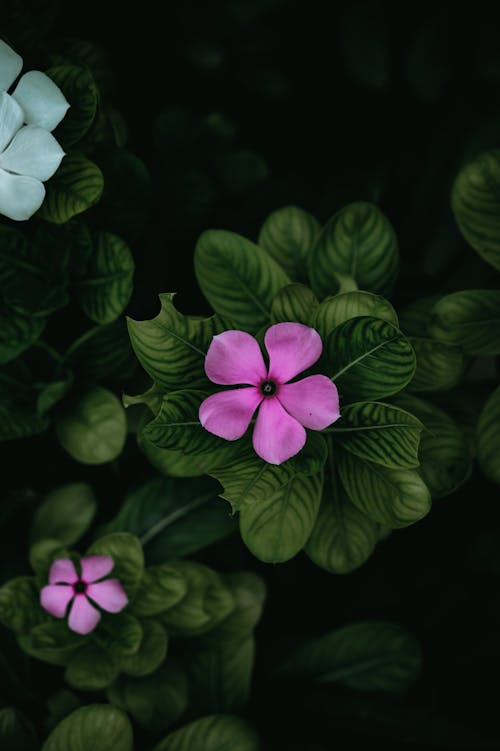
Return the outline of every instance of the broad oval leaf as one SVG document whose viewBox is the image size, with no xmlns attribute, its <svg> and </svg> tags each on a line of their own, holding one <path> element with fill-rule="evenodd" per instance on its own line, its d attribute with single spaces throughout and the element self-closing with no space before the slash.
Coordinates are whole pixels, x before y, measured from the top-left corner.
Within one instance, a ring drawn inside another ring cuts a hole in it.
<svg viewBox="0 0 500 751">
<path fill-rule="evenodd" d="M 335 214 L 324 227 L 309 257 L 309 274 L 312 288 L 320 299 L 338 290 L 338 275 L 352 277 L 360 288 L 377 293 L 385 294 L 391 290 L 397 274 L 399 265 L 399 254 L 397 240 L 393 227 L 388 220 L 376 206 L 363 202 L 356 202 L 348 205 Z"/>
<path fill-rule="evenodd" d="M 126 715 L 121 711 L 113 706 L 102 704 L 92 704 L 76 710 L 63 720 L 50 734 L 43 746 L 42 751 L 133 751 L 133 738 L 131 725 Z"/>
<path fill-rule="evenodd" d="M 200 718 L 180 728 L 169 735 L 154 747 L 153 751 L 211 751 L 221 751 L 226 748 L 232 751 L 260 751 L 260 742 L 256 730 L 240 717 L 224 714 L 217 714 Z"/>
<path fill-rule="evenodd" d="M 392 305 L 383 296 L 360 290 L 350 291 L 325 298 L 316 310 L 312 325 L 324 339 L 339 325 L 350 319 L 363 316 L 382 319 L 398 327 L 398 317 Z"/>
<path fill-rule="evenodd" d="M 121 314 L 128 303 L 132 292 L 134 268 L 134 260 L 128 245 L 119 237 L 108 232 L 101 232 L 96 235 L 92 253 L 87 266 L 85 277 L 79 284 L 79 294 L 81 306 L 88 317 L 98 324 L 107 324 L 112 322 Z"/>
<path fill-rule="evenodd" d="M 51 491 L 37 508 L 33 517 L 30 535 L 31 542 L 47 538 L 53 538 L 58 540 L 64 545 L 70 546 L 77 542 L 89 528 L 97 510 L 97 503 L 92 487 L 84 483 L 71 483 Z"/>
<path fill-rule="evenodd" d="M 127 533 L 111 533 L 96 540 L 87 551 L 85 555 L 107 555 L 112 557 L 114 562 L 113 576 L 119 579 L 125 589 L 130 601 L 135 596 L 143 576 L 144 568 L 144 558 L 142 548 L 139 541 L 134 535 Z"/>
<path fill-rule="evenodd" d="M 44 202 L 37 213 L 41 218 L 55 224 L 63 224 L 75 216 L 85 211 L 98 202 L 102 194 L 104 183 L 102 172 L 95 164 L 77 152 L 66 155 L 59 169 L 47 184 L 47 192 Z"/>
<path fill-rule="evenodd" d="M 141 677 L 149 674 L 156 670 L 163 662 L 167 654 L 168 638 L 164 627 L 158 622 L 150 618 L 141 621 L 143 632 L 141 644 L 138 651 L 134 654 L 120 659 L 119 662 L 120 671 L 132 677 Z"/>
<path fill-rule="evenodd" d="M 320 683 L 334 683 L 354 689 L 367 691 L 402 692 L 409 688 L 419 677 L 422 663 L 422 650 L 416 638 L 400 625 L 381 621 L 367 621 L 348 625 L 315 639 L 311 639 L 292 653 L 281 666 L 280 674 L 287 677 L 294 676 Z"/>
<path fill-rule="evenodd" d="M 431 510 L 431 497 L 428 489 L 417 471 L 409 469 L 388 469 L 362 459 L 349 452 L 337 450 L 336 454 L 341 481 L 351 501 L 364 513 L 378 523 L 391 528 L 405 527 L 419 521 Z"/>
<path fill-rule="evenodd" d="M 92 327 L 70 345 L 64 356 L 64 365 L 78 374 L 78 381 L 90 385 L 94 385 L 107 378 L 120 377 L 129 370 L 130 364 L 133 360 L 133 355 L 124 319 L 121 318 L 110 324 Z"/>
<path fill-rule="evenodd" d="M 96 387 L 82 396 L 67 412 L 56 420 L 56 430 L 59 441 L 63 448 L 76 460 L 84 464 L 101 464 L 112 461 L 118 457 L 122 451 L 126 440 L 127 430 L 125 412 L 118 398 L 110 391 L 101 387 Z"/>
<path fill-rule="evenodd" d="M 391 405 L 378 402 L 358 402 L 343 407 L 341 419 L 325 431 L 331 434 L 348 451 L 362 458 L 388 468 L 412 468 L 419 465 L 418 450 L 421 432 L 424 427 L 420 421 L 410 413 Z"/>
<path fill-rule="evenodd" d="M 261 248 L 245 238 L 232 232 L 217 230 L 208 230 L 200 236 L 195 250 L 194 263 L 197 280 L 205 296 L 217 313 L 231 321 L 235 327 L 254 333 L 270 322 L 271 303 L 279 289 L 290 283 L 290 279 L 277 263 Z"/>
<path fill-rule="evenodd" d="M 127 610 L 107 617 L 105 616 L 101 621 L 94 635 L 94 641 L 108 653 L 115 661 L 120 662 L 123 658 L 127 658 L 136 654 L 139 650 L 144 634 L 142 622 Z"/>
<path fill-rule="evenodd" d="M 451 197 L 452 208 L 459 227 L 464 237 L 482 258 L 500 271 L 500 213 L 498 209 L 498 196 L 500 189 L 500 150 L 495 149 L 481 154 L 460 170 L 453 185 Z"/>
<path fill-rule="evenodd" d="M 234 598 L 235 606 L 231 613 L 214 628 L 203 636 L 203 643 L 211 643 L 228 642 L 228 640 L 240 639 L 251 634 L 261 617 L 266 596 L 266 586 L 264 581 L 254 573 L 246 572 L 237 572 L 227 574 L 222 578 L 230 588 Z"/>
<path fill-rule="evenodd" d="M 221 333 L 225 329 L 222 321 L 216 316 L 204 319 L 185 316 L 177 311 L 174 305 L 174 292 L 160 295 L 161 309 L 159 314 L 151 320 L 139 321 L 127 319 L 130 338 L 135 354 L 144 369 L 156 384 L 166 391 L 175 390 L 188 384 L 193 387 L 206 383 L 207 379 L 204 369 L 205 356 L 214 335 Z"/>
<path fill-rule="evenodd" d="M 485 475 L 493 482 L 500 484 L 500 387 L 497 387 L 486 402 L 480 415 L 477 426 L 477 444 L 478 458 L 480 466 Z"/>
<path fill-rule="evenodd" d="M 132 605 L 132 611 L 138 616 L 153 616 L 166 611 L 177 604 L 187 594 L 187 583 L 185 578 L 175 565 L 165 563 L 147 567 Z"/>
<path fill-rule="evenodd" d="M 99 691 L 110 685 L 118 677 L 119 669 L 114 657 L 96 644 L 88 643 L 74 653 L 68 664 L 65 674 L 66 681 L 72 688 L 84 691 Z"/>
<path fill-rule="evenodd" d="M 97 109 L 99 94 L 92 74 L 89 69 L 75 65 L 66 64 L 52 67 L 47 71 L 47 75 L 52 79 L 61 90 L 69 103 L 70 108 L 55 132 L 55 136 L 64 148 L 71 147 L 83 138 L 93 123 Z"/>
<path fill-rule="evenodd" d="M 259 234 L 258 243 L 285 271 L 293 281 L 307 282 L 307 267 L 308 257 L 321 231 L 321 225 L 310 213 L 296 206 L 288 206 L 272 212 L 265 220 Z"/>
<path fill-rule="evenodd" d="M 319 304 L 317 299 L 313 292 L 307 287 L 301 284 L 291 284 L 281 289 L 276 296 L 273 301 L 271 309 L 271 319 L 273 323 L 282 322 L 298 322 L 309 326 L 313 326 L 314 316 L 315 311 Z"/>
<path fill-rule="evenodd" d="M 468 355 L 500 355 L 500 290 L 483 289 L 481 290 L 464 290 L 447 295 L 438 301 L 432 310 L 432 317 L 429 329 L 430 335 L 439 340 L 462 347 Z"/>
<path fill-rule="evenodd" d="M 5 306 L 0 303 L 0 364 L 4 364 L 13 360 L 34 344 L 40 337 L 46 325 L 46 318 L 42 317 L 36 317 L 15 311 Z"/>
<path fill-rule="evenodd" d="M 466 363 L 464 353 L 462 349 L 454 345 L 428 338 L 420 337 L 411 337 L 410 341 L 416 356 L 416 369 L 415 374 L 407 388 L 413 392 L 433 392 L 446 391 L 456 386 L 461 380 L 465 370 Z"/>
<path fill-rule="evenodd" d="M 410 343 L 396 327 L 386 321 L 370 317 L 360 317 L 348 320 L 334 329 L 328 337 L 325 344 L 325 353 L 331 377 L 341 393 L 341 397 L 360 400 L 378 399 L 392 395 L 403 389 L 413 377 L 416 365 L 415 355 Z"/>
</svg>

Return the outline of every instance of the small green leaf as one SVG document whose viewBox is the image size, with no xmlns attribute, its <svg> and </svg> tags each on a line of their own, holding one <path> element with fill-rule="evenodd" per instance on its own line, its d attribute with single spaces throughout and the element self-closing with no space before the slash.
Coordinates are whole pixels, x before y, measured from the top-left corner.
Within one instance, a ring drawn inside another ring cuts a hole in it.
<svg viewBox="0 0 500 751">
<path fill-rule="evenodd" d="M 232 639 L 240 639 L 251 634 L 261 617 L 266 596 L 266 586 L 263 580 L 255 574 L 248 572 L 238 572 L 228 574 L 223 577 L 225 582 L 231 589 L 235 603 L 233 611 L 213 629 L 203 636 L 203 643 L 221 642 L 225 643 Z"/>
<path fill-rule="evenodd" d="M 236 716 L 220 714 L 203 717 L 180 728 L 169 735 L 154 747 L 153 751 L 211 751 L 222 751 L 226 749 L 233 751 L 260 751 L 260 742 L 256 731 L 247 722 Z"/>
<path fill-rule="evenodd" d="M 132 292 L 134 268 L 134 260 L 128 245 L 119 237 L 108 232 L 99 232 L 96 237 L 92 254 L 89 260 L 85 277 L 79 284 L 80 301 L 84 311 L 89 318 L 99 324 L 107 324 L 112 322 L 121 314 L 128 303 Z"/>
<path fill-rule="evenodd" d="M 26 633 L 39 622 L 41 615 L 41 610 L 39 602 L 39 594 L 34 579 L 30 577 L 17 577 L 6 582 L 0 589 L 0 623 L 16 633 Z"/>
<path fill-rule="evenodd" d="M 75 372 L 79 382 L 88 385 L 95 385 L 104 379 L 122 376 L 124 371 L 126 372 L 129 364 L 133 358 L 132 351 L 124 319 L 121 318 L 110 324 L 93 327 L 72 343 L 64 356 L 63 364 Z"/>
<path fill-rule="evenodd" d="M 18 643 L 22 650 L 35 659 L 51 664 L 61 666 L 66 666 L 85 642 L 85 638 L 75 633 L 69 629 L 65 621 L 51 619 L 35 626 L 28 634 L 24 633 L 17 636 Z"/>
<path fill-rule="evenodd" d="M 485 475 L 493 482 L 500 485 L 500 386 L 493 392 L 486 402 L 480 415 L 477 427 L 477 440 L 478 460 L 481 468 Z"/>
<path fill-rule="evenodd" d="M 38 318 L 11 310 L 0 304 L 0 364 L 4 364 L 9 362 L 17 357 L 21 354 L 39 339 L 46 325 L 46 319 L 42 317 Z"/>
<path fill-rule="evenodd" d="M 114 707 L 102 704 L 93 704 L 78 709 L 63 720 L 52 732 L 43 746 L 42 751 L 133 751 L 133 741 L 132 728 L 126 715 Z"/>
<path fill-rule="evenodd" d="M 32 542 L 50 537 L 58 540 L 65 545 L 71 546 L 78 541 L 89 528 L 97 510 L 97 504 L 92 487 L 84 483 L 73 483 L 61 487 L 49 493 L 35 511 L 32 523 L 30 537 Z"/>
<path fill-rule="evenodd" d="M 108 555 L 112 557 L 114 562 L 113 577 L 118 578 L 125 589 L 130 601 L 135 596 L 141 582 L 144 570 L 144 561 L 142 547 L 139 541 L 134 535 L 126 533 L 111 533 L 100 538 L 91 545 L 85 555 Z"/>
<path fill-rule="evenodd" d="M 335 683 L 357 690 L 391 692 L 395 693 L 407 690 L 419 677 L 422 660 L 421 648 L 415 637 L 399 625 L 386 622 L 371 621 L 352 624 L 336 630 L 316 639 L 311 639 L 292 653 L 281 666 L 280 675 L 289 677 L 294 676 L 318 683 Z"/>
<path fill-rule="evenodd" d="M 112 461 L 118 457 L 122 451 L 125 443 L 127 431 L 125 412 L 118 398 L 110 391 L 101 387 L 96 387 L 86 393 L 63 415 L 56 420 L 56 430 L 59 441 L 63 448 L 76 460 L 84 464 L 101 464 Z"/>
<path fill-rule="evenodd" d="M 70 660 L 65 673 L 65 678 L 67 682 L 72 688 L 84 691 L 96 691 L 104 689 L 112 683 L 116 678 L 119 671 L 118 666 L 111 654 L 96 644 L 89 643 L 78 650 Z"/>
<path fill-rule="evenodd" d="M 133 349 L 143 368 L 153 380 L 166 391 L 175 390 L 189 384 L 190 388 L 206 383 L 207 379 L 204 370 L 204 362 L 206 353 L 214 335 L 221 333 L 225 328 L 221 320 L 216 316 L 206 319 L 200 319 L 184 315 L 178 312 L 174 306 L 174 293 L 160 294 L 161 308 L 160 313 L 154 319 L 143 321 L 128 320 L 128 328 Z"/>
<path fill-rule="evenodd" d="M 90 71 L 86 68 L 73 65 L 59 65 L 48 69 L 47 74 L 61 90 L 69 103 L 70 108 L 55 132 L 55 136 L 64 148 L 71 147 L 83 138 L 91 126 L 96 114 L 99 96 L 96 84 Z"/>
<path fill-rule="evenodd" d="M 380 399 L 396 393 L 404 388 L 414 375 L 416 365 L 414 352 L 409 342 L 397 328 L 386 321 L 370 317 L 360 317 L 351 319 L 336 327 L 328 337 L 325 344 L 326 356 L 332 379 L 339 389 L 341 397 L 359 400 Z"/>
<path fill-rule="evenodd" d="M 324 431 L 332 434 L 335 439 L 340 442 L 344 449 L 362 458 L 388 468 L 412 468 L 419 465 L 418 450 L 421 432 L 424 427 L 420 421 L 410 413 L 390 405 L 379 402 L 361 402 L 348 405 L 343 408 L 341 418 L 332 426 Z"/>
<path fill-rule="evenodd" d="M 94 638 L 97 644 L 119 663 L 122 659 L 135 655 L 139 650 L 143 637 L 143 632 L 142 623 L 127 611 L 104 617 L 101 621 L 98 628 L 95 633 Z"/>
<path fill-rule="evenodd" d="M 143 578 L 133 604 L 132 609 L 135 614 L 141 616 L 153 616 L 166 611 L 177 604 L 187 594 L 187 583 L 181 571 L 173 564 L 164 563 L 154 566 L 150 566 L 145 569 Z"/>
<path fill-rule="evenodd" d="M 282 322 L 298 322 L 309 326 L 313 326 L 314 315 L 319 303 L 313 292 L 307 287 L 301 284 L 291 284 L 281 289 L 277 294 L 273 300 L 271 308 L 271 320 L 273 323 Z"/>
<path fill-rule="evenodd" d="M 321 231 L 321 225 L 310 213 L 296 206 L 288 206 L 272 212 L 266 219 L 259 233 L 258 244 L 282 267 L 292 280 L 302 282 L 307 282 L 307 264 L 309 255 Z M 296 320 L 290 318 L 278 320 Z"/>
<path fill-rule="evenodd" d="M 71 153 L 65 157 L 59 169 L 47 184 L 47 193 L 43 204 L 38 213 L 41 218 L 55 224 L 63 224 L 75 216 L 85 211 L 98 202 L 102 194 L 104 182 L 102 173 L 98 167 L 79 153 Z"/>
<path fill-rule="evenodd" d="M 481 289 L 483 290 L 464 290 L 447 295 L 438 301 L 432 309 L 432 319 L 429 328 L 430 335 L 434 338 L 463 348 L 468 355 L 500 355 L 500 290 Z"/>
<path fill-rule="evenodd" d="M 119 659 L 119 665 L 121 672 L 133 677 L 141 677 L 149 674 L 156 670 L 163 662 L 167 653 L 168 638 L 164 627 L 157 621 L 150 619 L 143 619 L 141 622 L 143 633 L 142 640 L 138 651 L 135 654 Z"/>
<path fill-rule="evenodd" d="M 372 520 L 391 528 L 405 527 L 418 521 L 430 511 L 431 501 L 429 490 L 420 477 L 417 471 L 409 469 L 388 469 L 362 459 L 349 452 L 337 449 L 336 454 L 341 481 L 351 501 Z"/>
<path fill-rule="evenodd" d="M 464 353 L 459 347 L 429 338 L 417 337 L 411 337 L 409 340 L 415 352 L 416 358 L 416 369 L 415 374 L 407 388 L 413 392 L 434 392 L 450 390 L 460 382 L 463 376 L 466 363 Z"/>
<path fill-rule="evenodd" d="M 399 267 L 399 256 L 397 238 L 391 224 L 377 207 L 369 203 L 357 202 L 345 207 L 332 217 L 323 229 L 309 256 L 309 273 L 312 289 L 320 299 L 337 291 L 339 286 L 337 275 L 352 277 L 360 288 L 372 292 L 385 294 L 392 289 Z"/>
<path fill-rule="evenodd" d="M 496 149 L 481 154 L 461 169 L 456 178 L 452 188 L 451 202 L 456 221 L 464 237 L 483 259 L 492 265 L 495 269 L 500 270 L 500 213 L 498 209 L 498 197 L 500 189 L 500 150 Z"/>
<path fill-rule="evenodd" d="M 317 330 L 324 339 L 338 326 L 350 319 L 365 316 L 382 319 L 398 327 L 398 317 L 390 302 L 383 297 L 372 293 L 360 290 L 356 290 L 331 296 L 324 299 L 315 312 L 315 316 L 311 325 Z"/>
<path fill-rule="evenodd" d="M 194 260 L 196 277 L 205 296 L 217 313 L 231 321 L 235 326 L 254 333 L 270 322 L 270 312 L 273 299 L 279 290 L 290 282 L 288 276 L 264 250 L 243 237 L 234 233 L 220 230 L 211 230 L 203 232 L 197 243 Z"/>
<path fill-rule="evenodd" d="M 17 403 L 11 396 L 0 393 L 0 440 L 4 441 L 31 436 L 44 432 L 49 425 L 49 419 L 47 415 L 42 415 L 38 414 L 34 407 L 21 403 Z M 0 329 L 2 324 L 0 316 Z"/>
</svg>

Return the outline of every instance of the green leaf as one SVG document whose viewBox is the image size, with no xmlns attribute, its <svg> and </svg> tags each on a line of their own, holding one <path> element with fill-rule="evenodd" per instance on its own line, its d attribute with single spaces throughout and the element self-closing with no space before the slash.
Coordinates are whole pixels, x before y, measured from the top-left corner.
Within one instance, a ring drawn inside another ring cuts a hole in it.
<svg viewBox="0 0 500 751">
<path fill-rule="evenodd" d="M 30 537 L 32 542 L 49 537 L 59 540 L 65 545 L 71 546 L 78 541 L 89 528 L 97 510 L 97 503 L 92 487 L 84 483 L 71 483 L 50 492 L 36 510 L 32 521 Z"/>
<path fill-rule="evenodd" d="M 187 681 L 183 672 L 171 665 L 166 665 L 154 673 L 140 678 L 121 677 L 115 686 L 110 689 L 109 695 L 112 702 L 116 704 L 118 698 L 122 707 L 131 714 L 135 721 L 150 732 L 156 733 L 166 729 L 178 720 L 185 710 L 188 702 Z"/>
<path fill-rule="evenodd" d="M 319 303 L 313 292 L 307 287 L 301 284 L 291 284 L 281 289 L 277 294 L 273 300 L 271 310 L 271 321 L 274 323 L 295 321 L 312 327 L 314 315 Z"/>
<path fill-rule="evenodd" d="M 196 246 L 194 260 L 196 277 L 204 295 L 218 314 L 229 319 L 236 327 L 253 333 L 270 322 L 270 312 L 273 299 L 280 288 L 288 284 L 290 279 L 275 261 L 262 249 L 245 238 L 234 233 L 220 230 L 208 230 L 201 235 Z"/>
<path fill-rule="evenodd" d="M 204 643 L 223 642 L 233 639 L 240 639 L 251 634 L 261 617 L 266 596 L 266 586 L 263 580 L 253 573 L 247 572 L 237 572 L 227 574 L 222 578 L 231 589 L 235 602 L 235 606 L 231 613 L 213 629 L 205 634 L 202 639 Z"/>
<path fill-rule="evenodd" d="M 79 382 L 89 385 L 94 385 L 106 378 L 121 377 L 133 358 L 125 320 L 121 318 L 110 324 L 93 327 L 72 343 L 64 356 L 63 364 L 76 373 Z"/>
<path fill-rule="evenodd" d="M 60 88 L 70 105 L 70 108 L 55 132 L 55 136 L 65 149 L 72 146 L 82 139 L 91 126 L 96 114 L 99 96 L 96 84 L 90 71 L 86 68 L 73 65 L 60 65 L 48 69 L 47 74 L 56 84 Z"/>
<path fill-rule="evenodd" d="M 9 362 L 17 357 L 21 354 L 39 339 L 46 325 L 46 319 L 42 317 L 38 318 L 11 310 L 0 304 L 0 364 L 4 364 Z"/>
<path fill-rule="evenodd" d="M 351 319 L 336 327 L 328 337 L 325 344 L 326 356 L 332 379 L 340 391 L 341 397 L 359 400 L 380 399 L 396 393 L 405 387 L 414 375 L 416 365 L 414 352 L 409 342 L 397 328 L 386 321 L 370 317 L 360 317 Z"/>
<path fill-rule="evenodd" d="M 431 501 L 429 490 L 420 477 L 417 471 L 409 469 L 389 469 L 369 462 L 338 448 L 336 454 L 340 476 L 343 485 L 351 501 L 371 519 L 391 528 L 405 527 L 418 521 L 430 511 Z"/>
<path fill-rule="evenodd" d="M 69 662 L 65 674 L 65 678 L 67 682 L 72 688 L 84 691 L 96 691 L 104 689 L 112 683 L 116 678 L 119 671 L 118 666 L 112 655 L 96 644 L 88 643 L 76 652 Z"/>
<path fill-rule="evenodd" d="M 172 477 L 192 478 L 204 475 L 219 463 L 220 450 L 206 454 L 194 456 L 172 449 L 163 449 L 154 445 L 144 433 L 144 426 L 152 420 L 152 415 L 146 415 L 146 420 L 139 427 L 137 434 L 137 440 L 138 446 L 152 466 L 161 474 Z"/>
<path fill-rule="evenodd" d="M 41 415 L 37 413 L 35 409 L 25 404 L 18 404 L 12 397 L 0 393 L 0 440 L 3 441 L 32 436 L 44 432 L 49 425 L 49 419 L 47 415 Z M 0 316 L 0 328 L 2 324 Z"/>
<path fill-rule="evenodd" d="M 324 431 L 332 434 L 335 439 L 340 442 L 343 448 L 357 456 L 388 468 L 412 468 L 419 465 L 418 450 L 421 432 L 424 427 L 420 421 L 410 413 L 388 404 L 377 402 L 360 402 L 345 406 L 342 411 L 342 416 L 334 425 Z"/>
<path fill-rule="evenodd" d="M 500 387 L 497 387 L 486 402 L 480 415 L 477 427 L 477 440 L 478 460 L 481 468 L 485 475 L 493 482 L 500 485 Z"/>
<path fill-rule="evenodd" d="M 59 169 L 47 184 L 47 193 L 43 204 L 38 213 L 41 218 L 55 224 L 63 224 L 75 216 L 85 211 L 98 202 L 102 194 L 104 182 L 102 173 L 98 167 L 79 153 L 71 153 L 65 157 Z"/>
<path fill-rule="evenodd" d="M 333 216 L 323 229 L 309 256 L 309 273 L 312 289 L 320 299 L 338 290 L 338 275 L 352 277 L 360 288 L 372 292 L 385 294 L 391 290 L 398 272 L 399 258 L 397 239 L 391 224 L 375 205 L 363 202 L 356 202 L 345 207 Z"/>
<path fill-rule="evenodd" d="M 260 742 L 256 731 L 247 722 L 236 716 L 220 714 L 203 717 L 180 728 L 169 735 L 154 747 L 153 751 L 207 751 L 222 751 L 226 749 L 233 751 L 260 751 Z"/>
<path fill-rule="evenodd" d="M 410 341 L 416 356 L 416 369 L 414 377 L 407 387 L 411 392 L 431 392 L 446 391 L 456 386 L 461 380 L 465 370 L 466 363 L 464 353 L 459 347 L 432 339 L 420 337 L 411 337 Z"/>
<path fill-rule="evenodd" d="M 45 702 L 47 713 L 45 724 L 48 729 L 52 730 L 55 726 L 72 712 L 82 706 L 77 695 L 73 691 L 63 688 L 52 692 L 48 697 Z"/>
<path fill-rule="evenodd" d="M 18 711 L 11 707 L 3 707 L 0 711 L 0 746 L 7 751 L 38 751 L 39 746 L 34 728 L 31 723 Z"/>
<path fill-rule="evenodd" d="M 318 638 L 311 639 L 292 653 L 285 661 L 280 670 L 282 676 L 295 676 L 318 683 L 334 683 L 354 689 L 367 691 L 402 692 L 408 689 L 419 677 L 422 660 L 421 648 L 414 636 L 401 626 L 387 622 L 371 621 L 352 624 L 336 630 Z"/>
<path fill-rule="evenodd" d="M 128 612 L 122 612 L 117 614 L 105 615 L 95 633 L 94 638 L 97 644 L 119 663 L 121 659 L 135 655 L 139 650 L 143 637 L 143 632 L 142 623 L 136 618 Z"/>
<path fill-rule="evenodd" d="M 248 636 L 242 639 L 234 639 L 192 649 L 187 653 L 184 660 L 189 682 L 190 710 L 197 715 L 209 712 L 226 711 L 236 711 L 242 708 L 249 700 L 255 653 L 255 645 L 253 636 Z"/>
<path fill-rule="evenodd" d="M 107 324 L 112 322 L 121 314 L 128 303 L 132 292 L 134 268 L 134 260 L 128 245 L 119 237 L 108 232 L 99 232 L 96 237 L 92 254 L 90 258 L 85 277 L 79 284 L 79 292 L 80 300 L 83 310 L 90 319 L 99 324 Z"/>
<path fill-rule="evenodd" d="M 102 704 L 93 704 L 78 709 L 62 721 L 52 732 L 43 746 L 42 751 L 95 751 L 133 751 L 133 738 L 131 725 L 126 715 L 114 707 Z"/>
<path fill-rule="evenodd" d="M 179 571 L 175 564 L 163 563 L 155 566 L 150 566 L 145 569 L 144 575 L 132 606 L 133 613 L 140 616 L 153 616 L 166 611 L 177 604 L 187 594 L 187 583 L 181 570 Z"/>
<path fill-rule="evenodd" d="M 22 650 L 32 657 L 50 664 L 62 666 L 66 665 L 85 642 L 85 638 L 71 631 L 65 621 L 52 619 L 36 626 L 27 634 L 19 634 L 17 638 L 18 643 Z"/>
<path fill-rule="evenodd" d="M 56 420 L 56 431 L 60 444 L 75 460 L 85 464 L 101 464 L 112 461 L 120 455 L 125 443 L 127 430 L 125 412 L 118 398 L 110 391 L 101 387 L 96 387 L 86 393 L 63 415 Z"/>
<path fill-rule="evenodd" d="M 187 584 L 187 593 L 179 603 L 160 615 L 158 619 L 166 626 L 168 632 L 184 635 L 194 635 L 201 634 L 213 628 L 227 617 L 233 610 L 235 606 L 234 597 L 230 589 L 216 572 L 202 564 L 191 561 L 177 561 L 176 566 L 183 575 Z"/>
<path fill-rule="evenodd" d="M 118 578 L 125 589 L 130 601 L 132 600 L 138 590 L 144 571 L 144 561 L 142 547 L 139 541 L 134 535 L 126 533 L 111 533 L 100 538 L 91 545 L 85 555 L 108 555 L 112 557 L 114 562 L 113 577 Z"/>
<path fill-rule="evenodd" d="M 64 545 L 60 540 L 53 538 L 47 538 L 38 540 L 31 545 L 29 551 L 29 559 L 30 565 L 35 573 L 37 585 L 41 587 L 47 584 L 50 568 L 52 564 L 57 558 L 70 557 L 70 553 L 66 550 Z"/>
<path fill-rule="evenodd" d="M 411 337 L 425 337 L 428 333 L 428 328 L 431 321 L 431 315 L 433 307 L 444 295 L 434 295 L 418 299 L 404 306 L 399 312 L 399 326 L 405 335 Z"/>
<path fill-rule="evenodd" d="M 219 485 L 206 477 L 202 480 L 182 480 L 166 477 L 157 477 L 128 494 L 118 514 L 106 527 L 106 531 L 126 531 L 131 532 L 140 538 L 148 563 L 157 563 L 191 554 L 232 534 L 236 528 L 236 522 L 230 515 L 228 509 L 218 496 Z"/>
<path fill-rule="evenodd" d="M 266 219 L 259 233 L 258 243 L 285 271 L 293 281 L 307 282 L 307 264 L 309 255 L 321 231 L 321 225 L 310 213 L 296 206 L 288 206 L 272 212 Z M 296 320 L 294 319 L 278 319 L 282 320 Z"/>
<path fill-rule="evenodd" d="M 316 310 L 315 315 L 311 324 L 320 334 L 324 340 L 338 326 L 350 319 L 365 316 L 382 319 L 398 327 L 398 316 L 389 301 L 382 297 L 362 290 L 356 290 L 325 298 Z"/>
<path fill-rule="evenodd" d="M 16 633 L 26 633 L 39 622 L 41 615 L 41 610 L 39 602 L 39 593 L 33 578 L 24 576 L 8 580 L 0 589 L 0 623 Z"/>
<path fill-rule="evenodd" d="M 127 675 L 134 677 L 141 677 L 149 674 L 156 670 L 163 662 L 167 653 L 168 638 L 164 627 L 157 621 L 150 619 L 143 619 L 141 622 L 143 633 L 142 640 L 138 651 L 134 654 L 120 659 L 119 664 L 120 670 Z"/>
<path fill-rule="evenodd" d="M 456 221 L 464 237 L 486 262 L 490 263 L 495 269 L 500 270 L 500 214 L 498 207 L 500 188 L 500 150 L 495 149 L 481 154 L 461 169 L 456 178 L 452 188 L 451 202 Z"/>
<path fill-rule="evenodd" d="M 429 332 L 433 338 L 462 347 L 468 355 L 500 355 L 500 290 L 482 289 L 484 290 L 465 290 L 453 293 L 440 299 L 432 309 L 432 319 L 429 328 Z"/>
<path fill-rule="evenodd" d="M 204 371 L 204 364 L 206 353 L 214 335 L 222 332 L 225 326 L 216 315 L 204 320 L 180 314 L 174 307 L 174 293 L 160 294 L 161 308 L 160 313 L 153 320 L 137 321 L 127 318 L 130 338 L 135 353 L 143 368 L 154 381 L 166 391 L 174 390 L 189 384 L 192 388 L 208 382 Z"/>
</svg>

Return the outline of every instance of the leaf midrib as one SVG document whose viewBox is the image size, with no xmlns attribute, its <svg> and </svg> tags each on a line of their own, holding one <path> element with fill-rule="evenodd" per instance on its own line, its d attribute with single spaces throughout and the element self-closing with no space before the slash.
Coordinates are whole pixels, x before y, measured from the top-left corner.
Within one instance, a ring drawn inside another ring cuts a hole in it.
<svg viewBox="0 0 500 751">
<path fill-rule="evenodd" d="M 385 340 L 349 363 L 343 368 L 334 375 L 332 376 L 330 380 L 334 381 L 338 378 L 345 372 L 379 349 L 395 341 L 399 340 L 402 336 L 398 335 L 389 339 Z"/>
<path fill-rule="evenodd" d="M 158 521 L 139 537 L 140 542 L 144 546 L 171 524 L 183 517 L 193 510 L 199 507 L 214 497 L 213 493 L 207 493 L 195 499 L 165 516 Z"/>
</svg>

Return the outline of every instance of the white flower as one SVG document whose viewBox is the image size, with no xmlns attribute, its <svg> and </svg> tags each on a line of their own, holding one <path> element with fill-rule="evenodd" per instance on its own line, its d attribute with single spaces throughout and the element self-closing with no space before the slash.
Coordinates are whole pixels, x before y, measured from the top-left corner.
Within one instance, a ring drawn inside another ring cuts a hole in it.
<svg viewBox="0 0 500 751">
<path fill-rule="evenodd" d="M 14 220 L 27 220 L 40 208 L 45 196 L 45 189 L 42 182 L 53 176 L 65 154 L 51 132 L 65 116 L 69 105 L 59 88 L 47 75 L 38 71 L 27 72 L 21 78 L 12 94 L 6 93 L 21 71 L 23 62 L 19 55 L 0 39 L 0 213 Z"/>
</svg>

